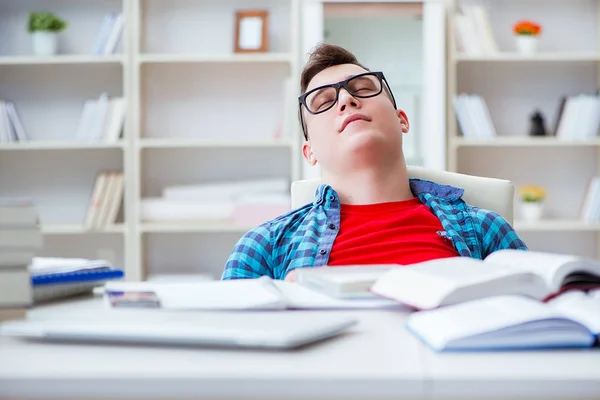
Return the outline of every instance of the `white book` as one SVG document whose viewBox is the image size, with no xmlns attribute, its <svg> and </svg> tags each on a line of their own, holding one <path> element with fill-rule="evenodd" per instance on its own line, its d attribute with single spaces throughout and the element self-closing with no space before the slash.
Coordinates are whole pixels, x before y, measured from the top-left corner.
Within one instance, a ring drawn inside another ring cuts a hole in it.
<svg viewBox="0 0 600 400">
<path fill-rule="evenodd" d="M 106 13 L 104 16 L 94 44 L 93 53 L 97 55 L 102 55 L 106 46 L 107 41 L 110 34 L 116 17 L 116 13 Z"/>
<path fill-rule="evenodd" d="M 118 13 L 115 18 L 103 49 L 102 50 L 102 54 L 106 54 L 105 55 L 114 53 L 118 44 L 119 43 L 124 25 L 124 17 L 122 13 Z"/>
<path fill-rule="evenodd" d="M 104 200 L 104 195 L 107 188 L 108 178 L 108 174 L 103 172 L 98 174 L 96 178 L 94 186 L 91 194 L 84 222 L 84 226 L 88 229 L 95 227 L 96 221 L 100 214 L 100 209 Z"/>
<path fill-rule="evenodd" d="M 100 201 L 100 205 L 98 209 L 98 213 L 94 222 L 94 228 L 101 228 L 105 227 L 108 223 L 108 218 L 112 200 L 116 188 L 118 184 L 118 180 L 116 172 L 111 171 L 106 173 L 106 180 L 104 189 L 102 193 L 102 197 Z"/>
<path fill-rule="evenodd" d="M 140 206 L 140 217 L 142 221 L 167 222 L 180 222 L 187 223 L 197 221 L 218 221 L 231 220 L 234 215 L 235 209 L 235 204 L 230 201 L 205 201 L 183 200 L 173 200 L 161 198 L 142 198 Z"/>
<path fill-rule="evenodd" d="M 6 106 L 6 102 L 0 99 L 0 143 L 8 143 L 11 141 L 10 138 L 11 136 L 9 124 L 8 117 L 4 110 L 5 110 Z"/>
<path fill-rule="evenodd" d="M 468 15 L 456 15 L 454 18 L 454 23 L 457 40 L 466 53 L 470 55 L 480 55 L 484 54 L 484 50 L 483 45 L 475 31 L 475 27 L 473 22 Z"/>
<path fill-rule="evenodd" d="M 165 187 L 163 191 L 163 196 L 165 200 L 188 201 L 216 201 L 233 200 L 245 194 L 264 193 L 289 193 L 290 187 L 286 178 L 272 178 L 270 179 L 253 179 L 230 181 L 212 182 L 201 184 L 170 186 Z"/>
<path fill-rule="evenodd" d="M 469 115 L 467 111 L 466 106 L 464 99 L 464 95 L 455 95 L 453 98 L 453 102 L 457 117 L 460 129 L 462 133 L 463 137 L 476 137 L 476 133 L 472 131 L 471 124 L 470 125 Z"/>
<path fill-rule="evenodd" d="M 109 109 L 109 105 L 110 99 L 106 93 L 102 93 L 98 99 L 94 111 L 93 116 L 90 120 L 90 126 L 87 132 L 87 140 L 94 142 L 102 141 L 101 140 L 104 132 Z"/>
<path fill-rule="evenodd" d="M 0 226 L 0 252 L 10 249 L 12 251 L 16 250 L 19 251 L 27 251 L 33 249 L 41 249 L 43 246 L 43 235 L 38 227 L 22 228 L 5 228 Z"/>
<path fill-rule="evenodd" d="M 115 224 L 121 205 L 123 199 L 124 187 L 124 176 L 123 172 L 116 172 L 113 176 L 113 181 L 112 190 L 109 196 L 109 198 L 105 218 L 105 224 Z"/>
<path fill-rule="evenodd" d="M 124 97 L 117 97 L 110 99 L 106 122 L 102 136 L 103 140 L 106 142 L 117 142 L 121 136 L 125 119 L 126 111 L 126 103 Z"/>
<path fill-rule="evenodd" d="M 369 291 L 372 285 L 387 272 L 394 267 L 389 265 L 352 265 L 350 266 L 344 266 L 308 268 L 299 268 L 295 270 L 297 282 L 301 285 L 334 298 L 371 298 L 376 296 Z"/>
<path fill-rule="evenodd" d="M 470 14 L 470 18 L 472 18 L 473 22 L 477 29 L 478 35 L 487 54 L 492 54 L 496 53 L 500 50 L 495 39 L 487 13 L 481 5 L 473 5 L 468 8 L 467 14 Z"/>
<path fill-rule="evenodd" d="M 573 130 L 572 125 L 574 124 L 577 117 L 577 97 L 569 96 L 566 100 L 563 112 L 560 119 L 556 135 L 558 139 L 569 140 L 573 138 Z"/>
<path fill-rule="evenodd" d="M 23 126 L 21 122 L 15 107 L 13 103 L 7 102 L 7 108 L 8 116 L 12 124 L 16 140 L 21 141 L 27 141 L 27 137 Z"/>
<path fill-rule="evenodd" d="M 347 309 L 402 308 L 398 303 L 388 300 L 375 298 L 369 299 L 336 299 L 314 291 L 295 283 L 271 279 L 267 277 L 263 277 L 256 279 L 249 279 L 214 281 L 199 281 L 191 283 L 124 282 L 117 281 L 109 282 L 105 285 L 104 298 L 111 307 L 153 307 L 171 310 L 273 310 L 296 309 Z"/>
<path fill-rule="evenodd" d="M 33 300 L 32 295 L 32 291 L 31 278 L 26 265 L 10 268 L 0 268 L 0 308 L 19 307 L 27 307 L 31 305 Z"/>
<path fill-rule="evenodd" d="M 392 269 L 379 278 L 369 290 L 380 297 L 392 299 L 416 309 L 430 309 L 492 296 L 509 294 L 522 295 L 539 300 L 545 300 L 569 288 L 600 287 L 600 262 L 572 255 L 507 249 L 494 252 L 483 261 L 467 257 L 454 257 L 429 261 Z"/>
<path fill-rule="evenodd" d="M 97 100 L 90 100 L 85 100 L 82 110 L 75 135 L 75 139 L 79 141 L 87 141 L 90 136 L 90 134 L 96 113 L 97 104 L 98 104 Z"/>
<path fill-rule="evenodd" d="M 544 303 L 522 296 L 511 295 L 497 296 L 476 300 L 432 310 L 412 313 L 407 320 L 407 329 L 436 351 L 541 349 L 548 348 L 592 347 L 600 333 L 600 301 L 588 296 L 582 292 L 564 294 L 553 301 Z"/>
<path fill-rule="evenodd" d="M 598 200 L 594 197 L 597 195 L 597 191 L 600 186 L 600 177 L 593 177 L 588 185 L 583 203 L 579 213 L 580 217 L 583 221 L 592 222 L 593 218 L 594 207 Z"/>
<path fill-rule="evenodd" d="M 496 131 L 488 108 L 486 103 L 482 97 L 477 95 L 478 96 L 474 96 L 476 102 L 480 113 L 481 121 L 483 127 L 483 131 L 486 137 L 496 137 Z"/>
</svg>

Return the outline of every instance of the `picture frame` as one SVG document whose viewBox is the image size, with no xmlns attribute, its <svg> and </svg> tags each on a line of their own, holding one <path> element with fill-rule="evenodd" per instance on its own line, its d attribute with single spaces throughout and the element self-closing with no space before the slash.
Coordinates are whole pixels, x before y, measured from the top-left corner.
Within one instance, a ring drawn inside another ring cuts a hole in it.
<svg viewBox="0 0 600 400">
<path fill-rule="evenodd" d="M 268 26 L 269 14 L 267 10 L 237 10 L 236 14 L 235 29 L 234 52 L 239 53 L 250 53 L 267 52 L 269 48 L 268 37 Z"/>
</svg>

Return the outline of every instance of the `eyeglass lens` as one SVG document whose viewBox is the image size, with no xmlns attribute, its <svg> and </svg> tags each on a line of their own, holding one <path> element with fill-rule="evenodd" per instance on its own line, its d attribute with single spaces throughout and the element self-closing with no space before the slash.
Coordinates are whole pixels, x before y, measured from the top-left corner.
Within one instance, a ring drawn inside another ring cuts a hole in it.
<svg viewBox="0 0 600 400">
<path fill-rule="evenodd" d="M 380 79 L 373 75 L 363 75 L 352 78 L 348 81 L 347 86 L 351 95 L 360 98 L 371 97 L 380 93 L 382 88 Z M 336 100 L 336 88 L 332 86 L 326 86 L 328 87 L 321 88 L 309 94 L 306 99 L 306 104 L 310 112 L 316 113 L 324 111 L 332 107 Z"/>
</svg>

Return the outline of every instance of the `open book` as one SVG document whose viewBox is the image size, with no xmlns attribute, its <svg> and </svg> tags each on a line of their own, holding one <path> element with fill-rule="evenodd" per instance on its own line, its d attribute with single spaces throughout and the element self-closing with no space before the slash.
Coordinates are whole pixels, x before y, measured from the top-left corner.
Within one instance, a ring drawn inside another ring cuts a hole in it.
<svg viewBox="0 0 600 400">
<path fill-rule="evenodd" d="M 429 309 L 497 295 L 523 295 L 539 300 L 546 300 L 560 293 L 573 288 L 586 289 L 600 287 L 600 263 L 593 260 L 569 255 L 507 249 L 494 252 L 483 261 L 464 257 L 456 257 L 429 261 L 401 268 L 394 268 L 384 274 L 371 286 L 370 291 L 379 296 L 397 301 L 417 309 Z"/>
<path fill-rule="evenodd" d="M 588 347 L 600 344 L 598 340 L 600 333 L 600 290 L 588 293 L 581 291 L 569 291 L 545 303 L 523 296 L 507 295 L 475 300 L 427 311 L 422 311 L 410 314 L 406 325 L 407 329 L 436 351 L 532 349 L 549 348 Z"/>
<path fill-rule="evenodd" d="M 177 310 L 272 310 L 295 309 L 361 309 L 384 308 L 402 308 L 403 306 L 394 301 L 380 298 L 362 299 L 338 299 L 325 295 L 291 282 L 275 280 L 265 277 L 257 279 L 249 279 L 222 281 L 211 281 L 187 283 L 122 282 L 110 282 L 105 285 L 104 298 L 110 307 L 144 307 Z"/>
</svg>

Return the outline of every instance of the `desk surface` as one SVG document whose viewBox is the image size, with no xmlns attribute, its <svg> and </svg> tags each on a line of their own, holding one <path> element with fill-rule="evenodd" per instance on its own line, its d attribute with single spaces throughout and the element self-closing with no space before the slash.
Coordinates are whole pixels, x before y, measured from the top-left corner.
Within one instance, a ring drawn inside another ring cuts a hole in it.
<svg viewBox="0 0 600 400">
<path fill-rule="evenodd" d="M 174 399 L 178 397 L 261 398 L 293 399 L 304 398 L 421 398 L 430 396 L 464 398 L 531 396 L 600 398 L 600 350 L 586 350 L 486 353 L 461 353 L 435 354 L 404 330 L 405 313 L 396 311 L 317 311 L 322 313 L 349 314 L 359 318 L 359 324 L 342 336 L 298 350 L 285 352 L 248 350 L 35 343 L 0 337 L 0 398 L 52 397 L 69 398 L 114 398 L 129 397 Z M 88 299 L 37 308 L 31 311 L 29 319 L 45 319 L 67 314 L 73 318 L 110 312 L 99 299 Z M 134 310 L 121 310 L 125 316 Z"/>
</svg>

